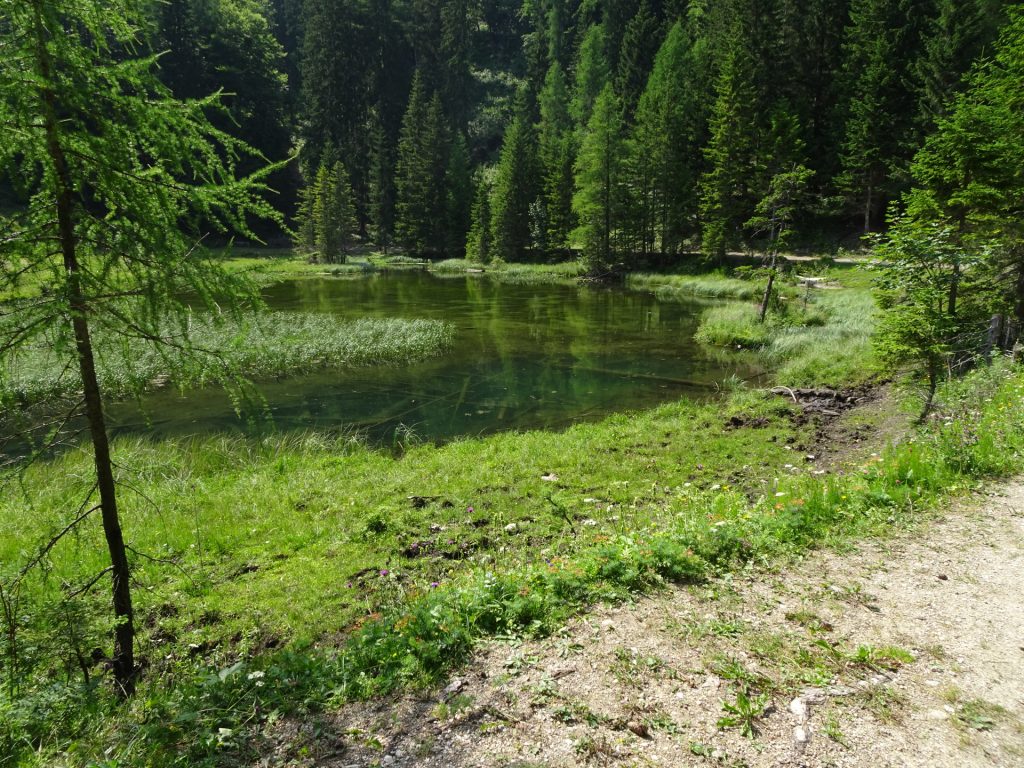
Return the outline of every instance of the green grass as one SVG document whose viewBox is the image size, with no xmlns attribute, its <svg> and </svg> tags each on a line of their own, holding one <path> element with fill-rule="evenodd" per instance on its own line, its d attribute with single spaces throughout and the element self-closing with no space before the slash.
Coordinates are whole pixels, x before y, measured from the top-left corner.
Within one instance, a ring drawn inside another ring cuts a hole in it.
<svg viewBox="0 0 1024 768">
<path fill-rule="evenodd" d="M 213 765 L 252 758 L 263 721 L 289 712 L 308 713 L 340 701 L 437 681 L 468 657 L 482 636 L 548 633 L 573 612 L 597 600 L 616 600 L 673 581 L 698 580 L 754 562 L 770 562 L 825 543 L 910 525 L 946 496 L 972 486 L 981 478 L 1018 471 L 1024 447 L 1024 372 L 1002 364 L 943 391 L 941 401 L 951 421 L 938 420 L 913 439 L 844 474 L 822 477 L 785 468 L 786 446 L 808 437 L 788 419 L 785 401 L 741 392 L 727 406 L 682 403 L 556 433 L 528 433 L 414 448 L 398 459 L 353 444 L 329 443 L 313 438 L 259 442 L 215 440 L 175 443 L 120 442 L 116 456 L 140 493 L 125 492 L 127 535 L 139 551 L 177 562 L 180 568 L 134 556 L 143 651 L 150 664 L 139 696 L 128 709 L 117 710 L 100 689 L 82 693 L 67 627 L 74 626 L 84 649 L 103 642 L 106 595 L 73 600 L 73 624 L 56 608 L 63 584 L 80 585 L 104 565 L 95 522 L 50 553 L 45 578 L 34 577 L 22 590 L 20 694 L 0 701 L 0 748 L 35 744 L 35 761 L 83 765 L 94 759 L 134 765 Z M 77 453 L 31 469 L 19 491 L 0 500 L 2 580 L 57 527 L 87 487 L 88 458 Z M 730 413 L 762 414 L 769 422 L 761 429 L 721 430 Z M 864 651 L 866 662 L 878 663 L 880 655 Z"/>
<path fill-rule="evenodd" d="M 791 287 L 779 307 L 771 310 L 764 324 L 758 322 L 758 304 L 731 302 L 705 309 L 695 338 L 701 343 L 718 346 L 757 349 L 762 363 L 773 372 L 776 383 L 791 387 L 810 386 L 847 387 L 867 382 L 877 371 L 872 342 L 877 310 L 870 288 L 860 272 L 840 272 L 841 287 L 815 290 L 805 295 L 796 295 Z"/>
<path fill-rule="evenodd" d="M 202 351 L 187 354 L 173 349 L 158 350 L 145 343 L 120 344 L 101 332 L 95 336 L 100 384 L 107 396 L 115 399 L 163 386 L 194 387 L 223 382 L 233 376 L 257 379 L 283 376 L 325 368 L 348 368 L 384 364 L 402 364 L 441 354 L 452 346 L 453 327 L 440 321 L 370 318 L 344 322 L 328 315 L 270 312 L 217 323 L 196 320 L 188 333 L 193 345 Z M 59 352 L 65 348 L 48 339 L 6 359 L 0 369 L 0 402 L 27 404 L 73 395 L 79 387 L 76 378 L 64 367 L 68 356 Z"/>
<path fill-rule="evenodd" d="M 758 282 L 730 277 L 717 272 L 700 275 L 670 275 L 637 273 L 627 276 L 627 287 L 632 290 L 652 292 L 662 301 L 688 301 L 694 298 L 736 299 L 751 300 L 759 297 L 764 289 Z"/>
<path fill-rule="evenodd" d="M 463 259 L 448 259 L 430 264 L 430 271 L 440 274 L 463 274 L 470 270 L 480 270 L 490 278 L 500 282 L 515 283 L 549 282 L 553 280 L 570 281 L 581 277 L 586 271 L 582 261 L 570 261 L 551 264 L 533 264 L 494 262 L 486 265 Z"/>
</svg>

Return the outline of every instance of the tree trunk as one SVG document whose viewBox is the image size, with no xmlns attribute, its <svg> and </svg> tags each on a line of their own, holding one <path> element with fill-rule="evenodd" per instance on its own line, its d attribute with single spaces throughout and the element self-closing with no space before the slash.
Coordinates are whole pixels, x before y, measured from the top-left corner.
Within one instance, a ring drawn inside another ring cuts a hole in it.
<svg viewBox="0 0 1024 768">
<path fill-rule="evenodd" d="M 764 324 L 767 313 L 772 294 L 774 282 L 776 277 L 777 259 L 777 254 L 773 251 L 771 259 L 768 281 L 763 296 L 759 311 L 759 322 Z"/>
<path fill-rule="evenodd" d="M 871 232 L 873 200 L 873 188 L 869 182 L 867 189 L 865 206 L 864 211 L 864 222 L 863 226 L 865 234 Z"/>
<path fill-rule="evenodd" d="M 112 593 L 115 618 L 115 637 L 112 658 L 112 668 L 119 696 L 126 697 L 134 693 L 135 681 L 133 609 L 130 588 L 130 574 L 125 545 L 120 525 L 110 451 L 88 320 L 89 307 L 82 290 L 73 217 L 72 185 L 65 154 L 60 142 L 56 97 L 49 85 L 52 81 L 52 66 L 45 44 L 46 34 L 38 3 L 35 8 L 38 49 L 38 62 L 44 85 L 42 92 L 43 119 L 47 136 L 47 149 L 54 170 L 58 234 L 67 282 L 67 295 L 71 310 L 71 322 L 85 402 L 85 411 L 94 452 L 94 459 L 103 526 L 112 566 Z"/>
<path fill-rule="evenodd" d="M 958 294 L 961 277 L 961 269 L 959 263 L 953 265 L 953 273 L 950 284 L 948 299 L 948 314 L 952 317 L 956 316 L 958 300 Z"/>
</svg>

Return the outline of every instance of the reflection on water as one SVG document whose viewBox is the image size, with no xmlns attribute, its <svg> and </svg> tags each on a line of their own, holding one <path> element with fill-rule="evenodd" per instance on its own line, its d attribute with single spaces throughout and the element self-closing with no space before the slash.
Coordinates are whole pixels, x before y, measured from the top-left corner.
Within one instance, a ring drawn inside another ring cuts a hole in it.
<svg viewBox="0 0 1024 768">
<path fill-rule="evenodd" d="M 554 284 L 505 285 L 480 277 L 441 278 L 419 272 L 377 274 L 364 279 L 300 280 L 273 285 L 265 293 L 272 309 L 333 314 L 346 319 L 370 316 L 445 319 L 457 327 L 455 347 L 445 356 L 410 366 L 322 372 L 277 382 L 259 382 L 277 430 L 357 427 L 377 441 L 392 442 L 397 429 L 409 428 L 422 439 L 441 440 L 508 429 L 556 428 L 623 410 L 643 408 L 683 396 L 704 397 L 732 373 L 746 377 L 754 372 L 737 360 L 724 360 L 691 341 L 702 304 L 659 303 L 652 295 Z M 162 392 L 146 397 L 141 404 L 123 404 L 109 409 L 117 433 L 145 433 L 160 436 L 266 430 L 268 425 L 237 417 L 225 394 L 213 390 L 186 393 Z"/>
</svg>

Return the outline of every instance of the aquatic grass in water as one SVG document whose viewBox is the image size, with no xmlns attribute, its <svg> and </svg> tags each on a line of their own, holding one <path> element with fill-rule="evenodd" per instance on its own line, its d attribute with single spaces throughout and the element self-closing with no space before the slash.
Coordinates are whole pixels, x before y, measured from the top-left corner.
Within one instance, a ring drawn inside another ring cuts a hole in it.
<svg viewBox="0 0 1024 768">
<path fill-rule="evenodd" d="M 438 320 L 382 318 L 367 318 L 346 322 L 325 314 L 274 312 L 221 322 L 199 319 L 187 333 L 196 350 L 192 355 L 172 348 L 157 349 L 142 341 L 128 345 L 112 345 L 101 331 L 96 337 L 99 382 L 108 398 L 116 399 L 165 386 L 190 388 L 223 382 L 235 376 L 255 379 L 280 377 L 327 368 L 351 368 L 387 364 L 407 364 L 441 354 L 453 345 L 454 327 Z M 66 358 L 55 353 L 52 346 L 40 344 L 6 361 L 6 367 L 0 371 L 0 402 L 31 404 L 55 398 L 72 396 L 77 392 L 78 380 L 64 366 Z"/>
<path fill-rule="evenodd" d="M 667 275 L 639 273 L 627 276 L 627 287 L 632 290 L 652 292 L 661 301 L 686 301 L 695 297 L 751 300 L 759 297 L 764 288 L 756 282 L 729 277 L 720 273 L 713 273 L 701 275 Z"/>
</svg>

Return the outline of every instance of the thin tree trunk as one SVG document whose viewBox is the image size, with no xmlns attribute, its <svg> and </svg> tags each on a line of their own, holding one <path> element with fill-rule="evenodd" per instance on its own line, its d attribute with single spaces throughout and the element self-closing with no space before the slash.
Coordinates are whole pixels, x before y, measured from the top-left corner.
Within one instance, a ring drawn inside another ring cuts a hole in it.
<svg viewBox="0 0 1024 768">
<path fill-rule="evenodd" d="M 864 232 L 866 233 L 871 232 L 873 199 L 873 188 L 870 182 L 867 188 L 867 193 L 864 212 Z"/>
<path fill-rule="evenodd" d="M 953 265 L 953 273 L 950 285 L 948 299 L 948 313 L 951 317 L 955 317 L 957 310 L 959 286 L 961 278 L 961 269 L 959 263 Z"/>
<path fill-rule="evenodd" d="M 48 153 L 53 166 L 57 193 L 56 206 L 59 239 L 67 281 L 72 326 L 85 403 L 85 411 L 93 447 L 103 526 L 112 566 L 112 593 L 115 618 L 115 632 L 112 667 L 118 694 L 123 697 L 130 696 L 135 690 L 134 628 L 129 566 L 119 518 L 110 451 L 88 320 L 89 307 L 82 291 L 80 266 L 78 262 L 73 217 L 72 185 L 65 155 L 60 142 L 55 93 L 48 87 L 52 76 L 52 66 L 45 45 L 46 33 L 38 3 L 35 8 L 39 68 L 44 85 L 42 96 Z"/>
</svg>

